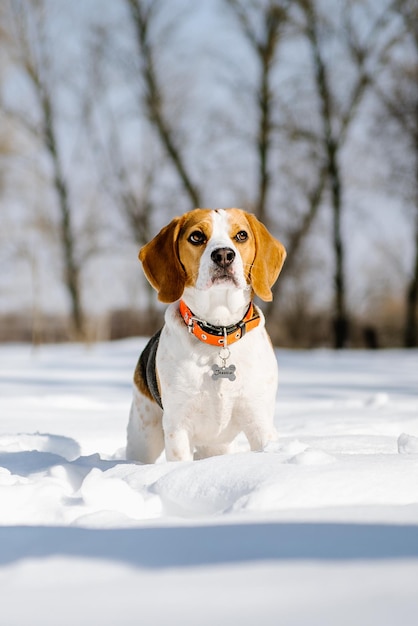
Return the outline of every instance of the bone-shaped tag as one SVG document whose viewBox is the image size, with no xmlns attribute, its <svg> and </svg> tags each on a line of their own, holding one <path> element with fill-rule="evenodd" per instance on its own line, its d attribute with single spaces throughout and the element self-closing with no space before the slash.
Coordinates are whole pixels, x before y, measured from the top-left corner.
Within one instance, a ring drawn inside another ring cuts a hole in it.
<svg viewBox="0 0 418 626">
<path fill-rule="evenodd" d="M 212 365 L 213 375 L 212 373 L 212 378 L 215 380 L 226 378 L 233 382 L 236 378 L 235 372 L 236 368 L 235 365 L 232 364 L 228 366 L 220 366 L 216 365 Z"/>
</svg>

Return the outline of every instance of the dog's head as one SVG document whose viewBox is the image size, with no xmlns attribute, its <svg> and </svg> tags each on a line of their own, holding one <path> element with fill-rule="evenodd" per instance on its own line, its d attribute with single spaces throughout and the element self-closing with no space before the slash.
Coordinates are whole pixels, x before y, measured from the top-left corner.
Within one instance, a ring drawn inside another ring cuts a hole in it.
<svg viewBox="0 0 418 626">
<path fill-rule="evenodd" d="M 231 288 L 242 289 L 251 288 L 263 301 L 270 301 L 272 297 L 271 288 L 281 271 L 286 255 L 285 247 L 270 234 L 263 224 L 253 215 L 237 208 L 222 210 L 196 209 L 174 219 L 150 242 L 141 249 L 139 255 L 146 277 L 158 293 L 158 297 L 162 302 L 171 303 L 181 298 L 185 287 L 192 287 L 203 290 L 214 288 Z"/>
</svg>

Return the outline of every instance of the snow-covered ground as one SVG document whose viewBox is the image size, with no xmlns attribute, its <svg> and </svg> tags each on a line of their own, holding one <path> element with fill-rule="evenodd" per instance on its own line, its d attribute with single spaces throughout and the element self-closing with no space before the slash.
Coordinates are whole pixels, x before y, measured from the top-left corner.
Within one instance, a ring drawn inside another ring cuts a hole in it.
<svg viewBox="0 0 418 626">
<path fill-rule="evenodd" d="M 249 453 L 244 440 L 239 440 L 237 454 L 177 465 L 163 461 L 151 466 L 130 464 L 122 460 L 133 370 L 144 340 L 138 339 L 87 348 L 75 345 L 43 347 L 33 352 L 28 346 L 0 346 L 0 622 L 1 626 L 167 625 L 358 626 L 374 624 L 412 626 L 418 624 L 418 352 L 277 352 L 281 379 L 275 419 L 281 439 L 262 453 Z"/>
</svg>

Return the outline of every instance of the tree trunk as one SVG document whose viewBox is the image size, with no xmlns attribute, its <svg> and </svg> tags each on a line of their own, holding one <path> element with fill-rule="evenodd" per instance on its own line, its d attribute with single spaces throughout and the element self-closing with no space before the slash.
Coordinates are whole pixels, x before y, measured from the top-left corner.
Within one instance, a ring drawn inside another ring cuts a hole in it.
<svg viewBox="0 0 418 626">
<path fill-rule="evenodd" d="M 418 347 L 418 325 L 417 321 L 418 313 L 418 205 L 416 208 L 415 220 L 414 255 L 415 256 L 414 261 L 413 273 L 407 289 L 406 298 L 406 313 L 404 337 L 404 344 L 406 348 L 411 348 Z M 418 187 L 418 176 L 417 178 L 417 189 Z M 417 162 L 418 160 L 418 153 L 417 155 Z"/>
<path fill-rule="evenodd" d="M 345 297 L 346 291 L 345 286 L 344 263 L 344 249 L 342 237 L 342 203 L 340 173 L 337 161 L 337 153 L 335 149 L 334 142 L 330 141 L 328 148 L 329 168 L 329 173 L 331 185 L 331 190 L 333 217 L 333 243 L 335 258 L 334 283 L 334 348 L 340 349 L 345 347 L 348 339 L 349 325 L 346 312 Z"/>
<path fill-rule="evenodd" d="M 270 177 L 269 176 L 269 163 L 271 140 L 271 107 L 270 74 L 271 60 L 265 55 L 261 57 L 262 67 L 262 71 L 259 94 L 259 107 L 260 115 L 258 139 L 259 169 L 258 197 L 256 205 L 256 213 L 259 219 L 264 223 L 266 222 L 267 195 L 268 195 Z"/>
<path fill-rule="evenodd" d="M 49 95 L 44 87 L 38 82 L 38 92 L 43 116 L 45 144 L 52 160 L 54 175 L 54 185 L 58 199 L 60 218 L 60 236 L 64 267 L 64 280 L 70 297 L 71 309 L 71 319 L 76 339 L 85 339 L 84 317 L 82 311 L 80 281 L 80 269 L 75 259 L 75 244 L 72 225 L 71 213 L 68 196 L 68 189 L 61 169 L 54 126 L 54 119 L 53 110 Z"/>
<path fill-rule="evenodd" d="M 308 24 L 308 35 L 311 46 L 315 71 L 315 78 L 320 102 L 321 116 L 323 127 L 323 141 L 326 164 L 331 191 L 331 197 L 333 224 L 333 233 L 332 237 L 335 259 L 334 282 L 334 295 L 333 344 L 336 349 L 344 348 L 347 343 L 349 332 L 349 323 L 346 311 L 345 296 L 344 255 L 344 248 L 342 236 L 342 188 L 341 173 L 338 161 L 338 143 L 334 136 L 332 126 L 332 108 L 331 93 L 326 68 L 320 52 L 316 18 L 314 9 L 311 4 L 307 10 Z"/>
</svg>

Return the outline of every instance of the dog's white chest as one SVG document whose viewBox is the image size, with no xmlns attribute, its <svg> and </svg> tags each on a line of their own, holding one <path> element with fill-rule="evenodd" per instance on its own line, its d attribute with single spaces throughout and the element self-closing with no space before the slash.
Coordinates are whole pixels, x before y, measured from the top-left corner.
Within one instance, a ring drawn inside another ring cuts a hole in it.
<svg viewBox="0 0 418 626">
<path fill-rule="evenodd" d="M 258 410 L 261 416 L 268 405 L 270 412 L 275 399 L 277 384 L 277 364 L 273 351 L 266 334 L 264 327 L 257 328 L 228 349 L 229 355 L 227 359 L 221 348 L 204 345 L 194 337 L 188 334 L 186 328 L 178 318 L 177 310 L 171 310 L 166 317 L 166 325 L 161 337 L 161 342 L 164 349 L 159 350 L 157 366 L 163 391 L 164 419 L 164 428 L 169 430 L 183 428 L 192 433 L 196 444 L 216 439 L 234 431 L 239 432 L 243 427 L 249 415 Z M 224 367 L 227 371 L 224 375 L 213 375 Z"/>
</svg>

